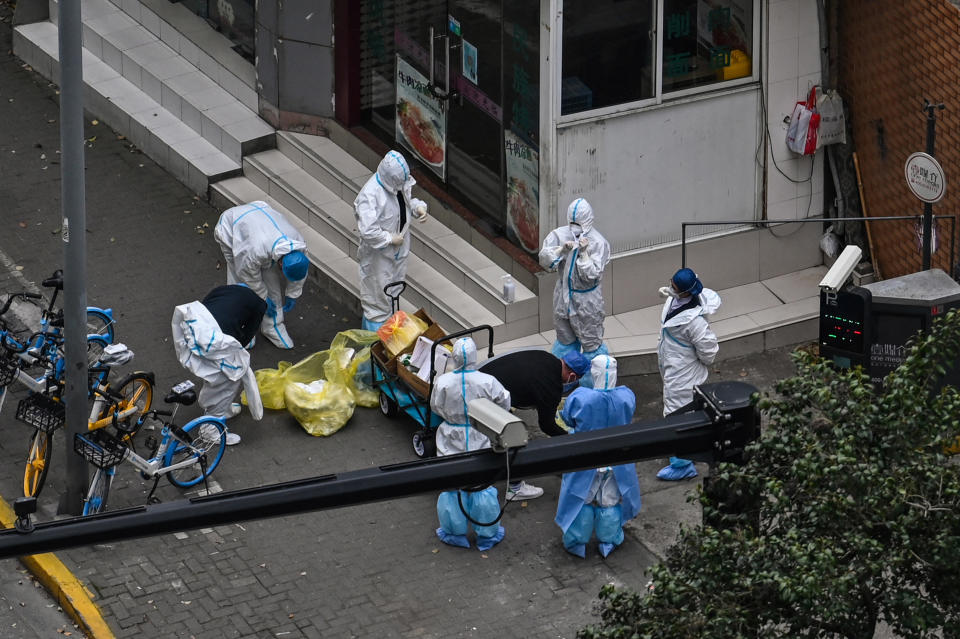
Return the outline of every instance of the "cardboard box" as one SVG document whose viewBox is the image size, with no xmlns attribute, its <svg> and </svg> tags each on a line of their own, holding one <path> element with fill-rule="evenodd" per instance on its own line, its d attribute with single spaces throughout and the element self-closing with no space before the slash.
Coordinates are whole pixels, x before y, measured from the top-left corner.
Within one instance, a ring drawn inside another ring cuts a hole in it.
<svg viewBox="0 0 960 639">
<path fill-rule="evenodd" d="M 415 340 L 395 357 L 391 357 L 381 341 L 375 342 L 371 348 L 371 356 L 375 358 L 378 364 L 392 377 L 400 377 L 421 399 L 426 399 L 429 392 L 429 383 L 423 381 L 413 372 L 398 363 L 397 359 L 408 353 L 411 353 L 416 344 Z M 445 330 L 435 323 L 423 309 L 419 309 L 413 315 L 425 322 L 428 328 L 421 334 L 434 342 L 447 333 Z"/>
</svg>

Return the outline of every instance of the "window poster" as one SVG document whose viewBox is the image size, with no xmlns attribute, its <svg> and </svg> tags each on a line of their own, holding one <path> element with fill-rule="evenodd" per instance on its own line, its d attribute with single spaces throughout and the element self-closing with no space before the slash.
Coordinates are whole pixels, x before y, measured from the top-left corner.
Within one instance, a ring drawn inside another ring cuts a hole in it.
<svg viewBox="0 0 960 639">
<path fill-rule="evenodd" d="M 523 249 L 531 253 L 539 252 L 539 170 L 538 151 L 510 130 L 504 130 L 505 144 L 507 191 L 507 230 L 511 239 L 518 242 Z"/>
<path fill-rule="evenodd" d="M 476 85 L 478 82 L 478 52 L 476 47 L 464 39 L 462 42 L 462 73 L 465 78 Z"/>
<path fill-rule="evenodd" d="M 395 139 L 444 180 L 445 179 L 446 119 L 441 100 L 433 96 L 428 87 L 428 79 L 397 55 Z"/>
</svg>

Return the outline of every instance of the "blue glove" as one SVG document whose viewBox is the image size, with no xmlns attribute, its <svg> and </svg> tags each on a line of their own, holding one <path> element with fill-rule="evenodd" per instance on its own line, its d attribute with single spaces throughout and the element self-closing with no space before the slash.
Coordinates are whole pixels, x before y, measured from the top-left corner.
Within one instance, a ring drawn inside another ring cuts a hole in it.
<svg viewBox="0 0 960 639">
<path fill-rule="evenodd" d="M 267 308 L 266 313 L 269 317 L 276 317 L 277 311 L 276 305 L 272 299 L 268 297 L 266 301 Z"/>
<path fill-rule="evenodd" d="M 284 303 L 282 309 L 284 313 L 288 313 L 295 307 L 296 299 L 288 296 L 284 298 Z"/>
</svg>

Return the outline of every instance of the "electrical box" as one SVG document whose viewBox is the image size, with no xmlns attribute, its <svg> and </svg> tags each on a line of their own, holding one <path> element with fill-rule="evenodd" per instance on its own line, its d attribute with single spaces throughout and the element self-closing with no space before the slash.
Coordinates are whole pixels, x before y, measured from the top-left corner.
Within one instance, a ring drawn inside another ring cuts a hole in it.
<svg viewBox="0 0 960 639">
<path fill-rule="evenodd" d="M 863 287 L 871 293 L 872 299 L 869 312 L 871 316 L 868 369 L 873 382 L 879 386 L 885 376 L 900 365 L 906 357 L 908 340 L 919 332 L 929 330 L 935 318 L 951 309 L 960 308 L 960 285 L 941 269 L 933 269 L 868 284 Z M 944 383 L 960 387 L 960 372 L 955 365 L 946 372 Z"/>
</svg>

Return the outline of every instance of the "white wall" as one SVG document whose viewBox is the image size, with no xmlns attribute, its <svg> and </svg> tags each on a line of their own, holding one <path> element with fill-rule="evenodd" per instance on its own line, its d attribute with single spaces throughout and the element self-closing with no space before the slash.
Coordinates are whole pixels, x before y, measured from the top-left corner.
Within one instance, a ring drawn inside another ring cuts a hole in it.
<svg viewBox="0 0 960 639">
<path fill-rule="evenodd" d="M 756 157 L 759 140 L 760 97 L 756 85 L 721 94 L 712 94 L 627 114 L 561 127 L 557 137 L 559 215 L 564 215 L 567 203 L 580 196 L 589 199 L 597 215 L 597 228 L 606 235 L 615 253 L 679 240 L 682 222 L 755 219 L 759 175 Z"/>
<path fill-rule="evenodd" d="M 788 149 L 785 142 L 787 126 L 784 120 L 790 116 L 797 101 L 806 97 L 811 87 L 820 83 L 819 30 L 815 0 L 769 0 L 768 12 L 765 79 L 770 143 L 767 149 L 767 218 L 774 220 L 820 217 L 823 212 L 823 192 L 824 154 L 822 150 L 813 157 L 799 156 Z"/>
</svg>

